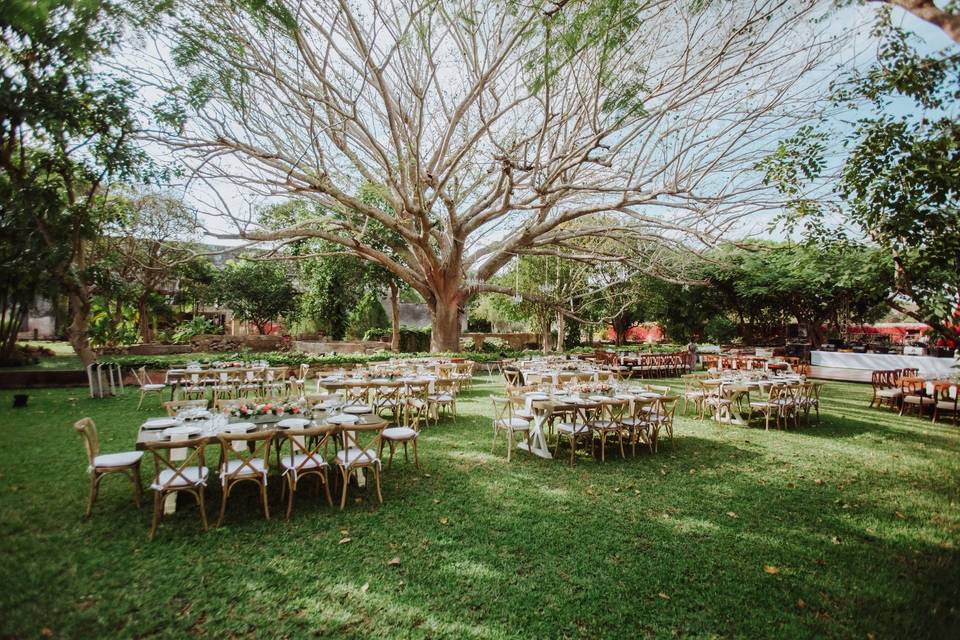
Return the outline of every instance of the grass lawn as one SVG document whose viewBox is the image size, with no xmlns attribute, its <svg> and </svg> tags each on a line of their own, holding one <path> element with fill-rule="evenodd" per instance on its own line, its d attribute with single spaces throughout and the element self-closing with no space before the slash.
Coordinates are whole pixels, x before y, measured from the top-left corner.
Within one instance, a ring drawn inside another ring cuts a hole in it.
<svg viewBox="0 0 960 640">
<path fill-rule="evenodd" d="M 89 414 L 98 422 L 104 452 L 132 449 L 138 423 L 157 410 L 136 412 L 136 396 L 93 402 L 82 388 L 32 391 L 28 409 L 10 410 L 12 392 L 0 393 L 4 445 L 0 451 L 0 637 L 431 637 L 476 638 L 635 637 L 960 638 L 960 490 L 960 428 L 867 409 L 868 387 L 830 383 L 825 390 L 823 424 L 793 433 L 678 420 L 675 447 L 601 465 L 581 456 L 576 467 L 519 454 L 507 465 L 503 439 L 491 455 L 488 395 L 501 383 L 484 377 L 459 403 L 460 418 L 426 430 L 420 446 L 427 472 L 422 477 L 402 461 L 386 472 L 382 507 L 370 493 L 341 513 L 331 510 L 309 490 L 299 493 L 292 521 L 262 520 L 252 485 L 232 493 L 224 528 L 202 533 L 195 506 L 188 501 L 162 523 L 155 542 L 147 542 L 151 507 L 135 510 L 129 482 L 119 477 L 105 479 L 92 519 L 82 519 L 88 487 L 80 438 L 69 428 L 73 420 Z M 270 478 L 271 507 L 281 515 L 280 480 Z M 219 490 L 215 477 L 208 488 L 208 515 L 218 508 Z"/>
</svg>

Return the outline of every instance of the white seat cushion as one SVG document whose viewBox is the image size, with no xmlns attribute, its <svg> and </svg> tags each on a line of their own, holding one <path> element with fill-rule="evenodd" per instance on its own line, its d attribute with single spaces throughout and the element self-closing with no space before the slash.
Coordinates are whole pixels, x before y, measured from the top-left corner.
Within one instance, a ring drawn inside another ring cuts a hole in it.
<svg viewBox="0 0 960 640">
<path fill-rule="evenodd" d="M 129 466 L 141 460 L 143 452 L 134 451 L 123 452 L 108 454 L 102 454 L 95 457 L 93 466 L 96 468 L 108 468 Z"/>
<path fill-rule="evenodd" d="M 932 405 L 936 403 L 936 402 L 933 398 L 924 396 L 917 396 L 912 395 L 904 397 L 904 403 L 913 404 Z"/>
<path fill-rule="evenodd" d="M 589 427 L 584 424 L 576 424 L 565 422 L 556 425 L 556 430 L 561 433 L 568 434 L 582 434 L 589 431 Z"/>
<path fill-rule="evenodd" d="M 328 466 L 319 453 L 311 456 L 301 453 L 293 456 L 293 460 L 288 456 L 281 457 L 280 466 L 284 469 L 284 473 L 292 469 L 301 470 L 312 469 L 316 469 Z"/>
<path fill-rule="evenodd" d="M 509 419 L 501 419 L 497 421 L 498 427 L 516 430 L 528 430 L 530 427 L 528 421 L 517 418 L 513 418 Z"/>
<path fill-rule="evenodd" d="M 454 396 L 447 394 L 438 394 L 436 395 L 430 395 L 429 400 L 433 402 L 440 402 L 442 403 L 447 402 L 451 402 L 454 400 Z"/>
<path fill-rule="evenodd" d="M 937 404 L 938 409 L 951 411 L 955 410 L 956 406 L 953 401 L 949 401 L 941 400 Z"/>
<path fill-rule="evenodd" d="M 146 391 L 154 391 L 161 390 L 166 388 L 166 384 L 162 383 L 149 383 L 148 384 L 144 384 L 141 388 Z"/>
<path fill-rule="evenodd" d="M 371 464 L 379 461 L 375 450 L 371 449 L 366 449 L 366 455 L 364 455 L 364 450 L 354 447 L 337 452 L 335 459 L 337 463 L 343 466 L 350 466 L 356 463 L 361 464 Z"/>
<path fill-rule="evenodd" d="M 520 409 L 518 410 L 514 410 L 513 415 L 521 419 L 531 420 L 535 417 L 533 411 L 528 411 L 524 409 Z"/>
<path fill-rule="evenodd" d="M 897 389 L 885 389 L 877 391 L 876 395 L 879 397 L 888 398 L 892 398 L 899 397 L 903 394 L 901 390 Z"/>
<path fill-rule="evenodd" d="M 251 459 L 247 465 L 242 461 L 237 459 L 229 460 L 222 466 L 220 472 L 221 476 L 231 476 L 235 477 L 252 476 L 266 473 L 265 468 L 264 461 L 259 458 Z"/>
<path fill-rule="evenodd" d="M 382 431 L 382 438 L 389 440 L 409 440 L 417 437 L 418 433 L 414 429 L 407 427 L 390 427 L 392 428 L 387 428 Z"/>
<path fill-rule="evenodd" d="M 154 490 L 160 490 L 166 488 L 179 488 L 202 485 L 206 484 L 209 470 L 205 467 L 190 466 L 181 470 L 181 475 L 177 475 L 174 479 L 175 473 L 172 469 L 163 469 L 159 475 L 158 482 L 154 482 L 150 487 Z"/>
</svg>

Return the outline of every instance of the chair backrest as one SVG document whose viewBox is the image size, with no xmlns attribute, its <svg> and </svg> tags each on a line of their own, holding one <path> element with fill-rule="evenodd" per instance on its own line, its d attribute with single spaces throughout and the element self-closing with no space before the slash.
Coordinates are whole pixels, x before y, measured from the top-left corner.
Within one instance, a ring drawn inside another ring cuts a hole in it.
<svg viewBox="0 0 960 640">
<path fill-rule="evenodd" d="M 90 417 L 85 417 L 74 423 L 74 429 L 81 435 L 88 458 L 88 463 L 92 466 L 94 460 L 99 453 L 99 442 L 98 435 L 94 421 Z"/>
<path fill-rule="evenodd" d="M 145 366 L 137 369 L 131 369 L 139 385 L 143 386 L 147 384 L 151 384 L 152 382 L 148 374 Z"/>
<path fill-rule="evenodd" d="M 495 425 L 501 421 L 509 425 L 512 417 L 513 398 L 491 395 L 490 398 L 492 405 L 494 414 L 493 419 Z"/>
<path fill-rule="evenodd" d="M 154 461 L 154 485 L 162 491 L 167 489 L 174 485 L 178 485 L 177 488 L 186 488 L 193 487 L 201 478 L 192 478 L 184 473 L 188 467 L 196 466 L 202 469 L 206 467 L 204 456 L 205 442 L 201 437 L 185 441 L 156 441 L 144 443 L 145 448 L 152 454 Z M 180 461 L 171 461 L 170 452 L 175 449 L 182 449 L 188 452 Z M 162 484 L 160 480 L 161 473 L 168 469 L 173 472 Z"/>
<path fill-rule="evenodd" d="M 290 467 L 297 472 L 301 472 L 306 469 L 319 469 L 323 467 L 328 451 L 330 436 L 337 431 L 335 427 L 328 425 L 296 429 L 287 429 L 278 431 L 279 436 L 283 438 L 285 442 L 289 444 Z M 305 456 L 300 460 L 296 460 L 297 455 Z"/>
<path fill-rule="evenodd" d="M 240 475 L 267 473 L 269 469 L 269 459 L 270 447 L 276 433 L 275 429 L 249 433 L 229 433 L 223 432 L 217 435 L 218 440 L 221 446 L 221 457 L 220 461 L 221 473 L 223 473 L 224 465 L 232 459 L 239 460 L 240 464 L 227 475 L 225 480 Z M 253 466 L 253 462 L 258 459 L 262 460 L 263 464 L 262 471 Z M 238 444 L 247 446 L 233 446 Z M 252 444 L 253 448 L 248 447 Z"/>
<path fill-rule="evenodd" d="M 506 383 L 508 387 L 514 387 L 520 385 L 521 377 L 521 373 L 518 369 L 504 368 L 503 373 Z"/>
<path fill-rule="evenodd" d="M 190 400 L 170 401 L 164 402 L 164 407 L 169 417 L 175 417 L 180 410 L 188 408 L 207 408 L 207 400 L 203 399 L 198 400 Z"/>
<path fill-rule="evenodd" d="M 359 423 L 343 426 L 341 430 L 345 450 L 358 449 L 361 453 L 351 459 L 348 469 L 371 466 L 377 464 L 376 452 L 378 451 L 382 432 L 386 424 L 382 422 L 371 424 Z"/>
<path fill-rule="evenodd" d="M 299 366 L 298 375 L 298 380 L 306 380 L 309 374 L 310 366 L 309 364 L 304 363 Z"/>
</svg>

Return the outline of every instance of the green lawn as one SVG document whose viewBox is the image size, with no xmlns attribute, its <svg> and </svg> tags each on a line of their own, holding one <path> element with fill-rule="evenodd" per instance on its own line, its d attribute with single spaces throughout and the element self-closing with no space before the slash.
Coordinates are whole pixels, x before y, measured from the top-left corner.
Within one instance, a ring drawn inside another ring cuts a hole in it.
<svg viewBox="0 0 960 640">
<path fill-rule="evenodd" d="M 202 534 L 195 507 L 185 500 L 176 515 L 165 520 L 154 543 L 147 542 L 150 508 L 133 509 L 130 484 L 121 478 L 106 479 L 92 519 L 82 518 L 88 487 L 80 438 L 70 428 L 71 421 L 88 414 L 97 420 L 105 452 L 132 448 L 138 423 L 157 410 L 136 412 L 136 396 L 98 401 L 86 399 L 83 388 L 32 391 L 29 409 L 10 410 L 12 392 L 0 393 L 4 445 L 0 452 L 0 637 L 431 637 L 476 638 L 635 637 L 960 638 L 960 508 L 960 429 L 868 409 L 866 386 L 828 384 L 823 425 L 785 433 L 680 420 L 674 448 L 600 465 L 580 456 L 577 467 L 518 454 L 508 466 L 502 441 L 491 456 L 488 396 L 500 383 L 485 379 L 460 401 L 460 419 L 429 428 L 421 443 L 426 475 L 401 462 L 385 473 L 384 506 L 365 498 L 340 513 L 328 509 L 307 490 L 299 496 L 292 521 L 263 521 L 251 486 L 232 494 L 225 527 Z M 280 513 L 280 481 L 270 478 L 271 504 Z M 208 492 L 210 516 L 214 516 L 220 492 L 214 479 Z"/>
<path fill-rule="evenodd" d="M 75 370 L 84 368 L 80 359 L 76 354 L 69 342 L 61 341 L 20 341 L 19 344 L 49 349 L 54 352 L 53 356 L 42 357 L 37 364 L 20 367 L 4 368 L 22 371 L 47 370 Z"/>
</svg>

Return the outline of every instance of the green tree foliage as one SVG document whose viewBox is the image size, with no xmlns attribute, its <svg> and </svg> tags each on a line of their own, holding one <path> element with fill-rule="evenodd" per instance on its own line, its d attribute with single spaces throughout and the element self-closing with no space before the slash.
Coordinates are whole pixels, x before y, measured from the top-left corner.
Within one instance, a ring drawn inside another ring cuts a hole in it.
<svg viewBox="0 0 960 640">
<path fill-rule="evenodd" d="M 960 50 L 954 45 L 943 51 L 926 54 L 918 52 L 911 34 L 892 22 L 889 9 L 880 10 L 874 34 L 879 40 L 876 62 L 864 72 L 855 72 L 835 88 L 835 104 L 856 109 L 854 127 L 844 133 L 841 122 L 831 121 L 818 128 L 809 128 L 783 141 L 778 150 L 761 164 L 769 180 L 791 199 L 786 221 L 790 225 L 803 225 L 813 241 L 826 245 L 847 242 L 848 228 L 867 237 L 882 250 L 895 275 L 895 285 L 886 304 L 920 321 L 928 323 L 941 335 L 960 339 L 960 323 L 954 322 L 960 298 L 960 129 L 956 99 L 960 93 Z M 829 140 L 844 137 L 847 152 L 838 168 L 827 162 Z M 823 182 L 830 194 L 823 196 Z M 906 298 L 915 308 L 903 303 Z"/>
<path fill-rule="evenodd" d="M 249 260 L 230 261 L 218 275 L 214 286 L 218 303 L 231 310 L 238 320 L 253 323 L 261 334 L 265 332 L 267 324 L 292 313 L 298 308 L 298 293 L 291 282 L 289 275 L 284 265 L 276 262 Z"/>
<path fill-rule="evenodd" d="M 5 1 L 0 19 L 0 183 L 16 198 L 4 198 L 4 215 L 29 220 L 42 241 L 50 274 L 69 302 L 72 321 L 67 332 L 76 352 L 86 364 L 96 358 L 88 344 L 87 326 L 93 294 L 89 266 L 84 256 L 85 244 L 99 236 L 106 224 L 121 215 L 110 196 L 109 185 L 114 181 L 145 178 L 146 156 L 132 139 L 139 126 L 128 104 L 133 92 L 129 84 L 96 71 L 96 64 L 112 52 L 132 14 L 146 20 L 152 12 L 149 3 L 127 14 L 118 3 L 93 0 L 52 0 L 47 2 Z"/>
<path fill-rule="evenodd" d="M 369 330 L 386 328 L 390 326 L 390 322 L 375 291 L 370 290 L 365 293 L 347 318 L 347 337 L 354 339 L 362 339 Z"/>
</svg>

